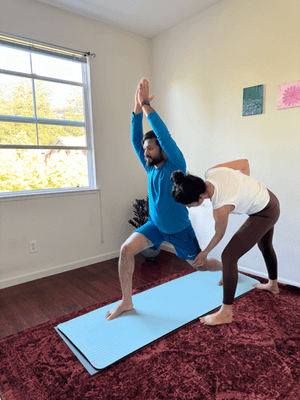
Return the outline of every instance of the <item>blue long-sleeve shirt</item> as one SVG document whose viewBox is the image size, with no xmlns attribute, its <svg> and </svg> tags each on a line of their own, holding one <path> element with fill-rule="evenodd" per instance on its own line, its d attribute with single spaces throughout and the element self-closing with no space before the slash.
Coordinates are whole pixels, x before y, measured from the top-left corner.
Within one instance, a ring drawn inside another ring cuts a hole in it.
<svg viewBox="0 0 300 400">
<path fill-rule="evenodd" d="M 166 126 L 157 113 L 154 111 L 149 114 L 147 118 L 152 128 L 156 135 L 162 149 L 167 154 L 167 160 L 158 169 L 153 166 L 147 167 L 144 155 L 144 151 L 142 143 L 143 131 L 142 122 L 144 113 L 132 114 L 131 137 L 133 146 L 138 157 L 146 171 L 148 176 L 149 215 L 149 219 L 155 224 L 160 231 L 169 234 L 179 233 L 191 225 L 188 215 L 187 209 L 175 201 L 172 196 L 171 191 L 173 184 L 170 179 L 172 172 L 178 170 L 186 171 L 186 163 L 182 153 L 171 136 Z"/>
</svg>

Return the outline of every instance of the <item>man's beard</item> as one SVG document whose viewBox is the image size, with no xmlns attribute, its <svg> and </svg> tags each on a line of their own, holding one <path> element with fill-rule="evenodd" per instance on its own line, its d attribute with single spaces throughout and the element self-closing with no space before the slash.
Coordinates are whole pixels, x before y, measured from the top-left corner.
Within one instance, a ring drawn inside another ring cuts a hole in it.
<svg viewBox="0 0 300 400">
<path fill-rule="evenodd" d="M 151 158 L 152 157 L 148 158 L 147 156 L 146 160 L 146 164 L 148 167 L 156 165 L 162 162 L 163 160 L 164 162 L 164 158 L 162 154 L 162 152 L 160 149 L 159 155 L 157 157 Z"/>
</svg>

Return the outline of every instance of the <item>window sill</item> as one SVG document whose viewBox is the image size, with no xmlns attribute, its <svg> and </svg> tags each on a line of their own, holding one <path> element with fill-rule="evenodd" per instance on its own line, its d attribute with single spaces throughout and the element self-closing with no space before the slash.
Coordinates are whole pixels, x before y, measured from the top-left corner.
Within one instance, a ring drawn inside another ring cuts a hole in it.
<svg viewBox="0 0 300 400">
<path fill-rule="evenodd" d="M 60 197 L 80 195 L 94 194 L 98 194 L 101 190 L 98 188 L 91 189 L 89 188 L 73 188 L 67 189 L 68 188 L 64 189 L 39 190 L 27 192 L 10 192 L 0 193 L 0 202 L 16 201 L 33 200 L 46 198 L 53 197 Z"/>
</svg>

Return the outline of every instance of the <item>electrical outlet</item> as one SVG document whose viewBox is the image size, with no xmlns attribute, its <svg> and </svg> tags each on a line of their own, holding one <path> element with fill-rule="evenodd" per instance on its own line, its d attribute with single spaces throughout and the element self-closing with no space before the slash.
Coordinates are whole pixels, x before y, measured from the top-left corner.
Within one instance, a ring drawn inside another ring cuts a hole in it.
<svg viewBox="0 0 300 400">
<path fill-rule="evenodd" d="M 37 240 L 33 240 L 35 241 L 30 241 L 30 253 L 38 252 L 37 251 Z"/>
</svg>

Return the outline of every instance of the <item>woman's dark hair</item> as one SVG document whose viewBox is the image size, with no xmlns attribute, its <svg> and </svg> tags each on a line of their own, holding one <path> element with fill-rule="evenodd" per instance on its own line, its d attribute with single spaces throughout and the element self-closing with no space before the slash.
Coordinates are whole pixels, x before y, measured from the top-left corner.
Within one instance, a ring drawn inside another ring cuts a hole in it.
<svg viewBox="0 0 300 400">
<path fill-rule="evenodd" d="M 206 192 L 206 186 L 204 181 L 200 178 L 196 176 L 192 175 L 188 173 L 185 175 L 182 171 L 178 170 L 179 171 L 174 171 L 171 175 L 171 181 L 175 183 L 172 188 L 172 195 L 175 201 L 182 205 L 187 205 L 198 201 L 200 195 Z"/>
<path fill-rule="evenodd" d="M 142 145 L 144 145 L 144 142 L 149 139 L 155 138 L 156 139 L 156 143 L 161 149 L 161 147 L 158 140 L 157 141 L 157 137 L 153 130 L 152 130 L 150 131 L 149 131 L 143 135 L 142 141 Z"/>
</svg>

